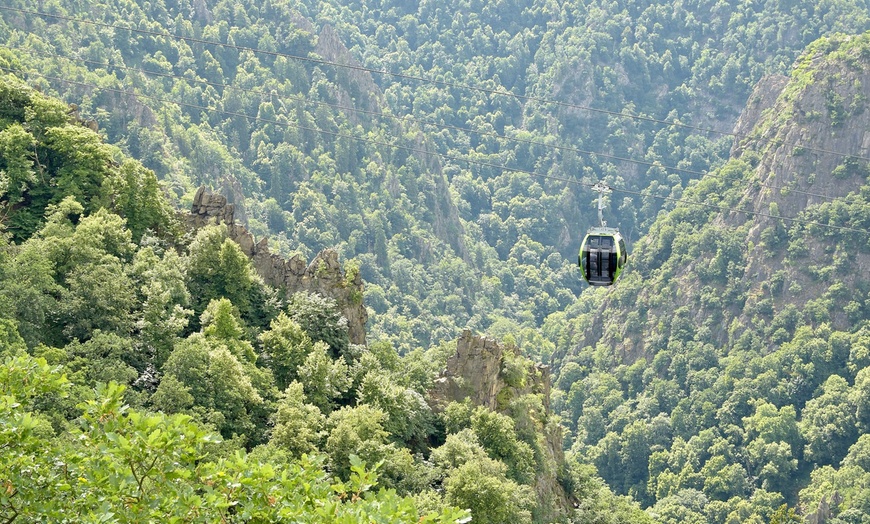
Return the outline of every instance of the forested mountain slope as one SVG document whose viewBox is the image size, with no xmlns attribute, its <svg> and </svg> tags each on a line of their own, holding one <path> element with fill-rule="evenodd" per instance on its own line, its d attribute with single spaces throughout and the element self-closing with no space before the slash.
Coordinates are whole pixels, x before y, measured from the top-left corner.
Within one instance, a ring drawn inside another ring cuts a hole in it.
<svg viewBox="0 0 870 524">
<path fill-rule="evenodd" d="M 630 500 L 614 496 L 587 470 L 570 468 L 562 459 L 558 420 L 548 408 L 549 375 L 509 343 L 484 358 L 493 385 L 490 398 L 470 398 L 461 385 L 475 379 L 476 368 L 452 370 L 446 359 L 459 349 L 492 348 L 493 342 L 444 345 L 402 356 L 387 342 L 365 345 L 359 272 L 352 264 L 339 265 L 335 251 L 325 250 L 308 265 L 270 255 L 236 221 L 224 198 L 198 190 L 192 212 L 179 220 L 158 188 L 155 174 L 107 143 L 68 105 L 41 94 L 11 75 L 0 76 L 0 207 L 3 216 L 0 255 L 0 515 L 5 522 L 329 522 L 457 523 L 466 522 L 569 522 L 576 517 L 624 523 L 649 520 Z M 429 399 L 438 377 L 458 384 L 457 390 Z"/>
<path fill-rule="evenodd" d="M 421 515 L 414 501 L 393 491 L 373 490 L 375 461 L 366 458 L 369 470 L 347 449 L 337 455 L 349 464 L 342 483 L 326 476 L 323 458 L 277 451 L 260 459 L 243 454 L 283 427 L 274 417 L 289 372 L 307 384 L 311 399 L 321 390 L 325 407 L 335 396 L 316 370 L 330 367 L 347 382 L 347 369 L 329 355 L 350 349 L 347 325 L 340 320 L 334 301 L 305 293 L 283 295 L 260 280 L 238 245 L 227 238 L 227 226 L 207 225 L 198 231 L 185 231 L 159 189 L 155 174 L 102 140 L 68 105 L 40 94 L 12 76 L 0 77 L 0 205 L 3 216 L 0 257 L 0 515 L 5 522 L 102 522 L 267 520 L 286 519 L 309 522 L 358 522 L 374 518 L 395 522 L 455 522 L 464 512 L 429 506 L 429 515 Z M 293 360 L 279 350 L 311 351 L 308 370 L 298 374 Z M 287 397 L 304 404 L 304 385 L 296 380 Z M 279 344 L 288 331 L 295 336 L 296 346 Z M 251 344 L 262 331 L 265 348 Z M 370 407 L 373 425 L 382 413 Z"/>
<path fill-rule="evenodd" d="M 95 0 L 52 4 L 15 0 L 0 10 L 0 39 L 13 49 L 5 67 L 31 73 L 30 81 L 71 101 L 114 142 L 155 171 L 185 207 L 201 183 L 224 192 L 257 236 L 269 235 L 273 250 L 310 257 L 324 247 L 337 247 L 343 259 L 358 259 L 371 312 L 371 333 L 405 351 L 455 337 L 463 327 L 517 337 L 545 359 L 553 345 L 537 329 L 546 316 L 570 306 L 582 287 L 572 263 L 582 234 L 595 217 L 588 185 L 599 179 L 632 193 L 615 193 L 606 218 L 619 222 L 631 243 L 647 230 L 668 197 L 679 197 L 687 183 L 726 158 L 732 138 L 697 128 L 730 131 L 754 83 L 766 74 L 785 73 L 806 44 L 833 31 L 859 33 L 870 28 L 867 1 L 842 0 L 782 2 L 692 1 L 661 3 L 634 0 L 546 2 L 540 0 L 381 2 L 283 1 Z"/>
<path fill-rule="evenodd" d="M 870 511 L 867 488 L 868 402 L 870 398 L 870 185 L 870 32 L 860 36 L 836 36 L 815 42 L 797 62 L 788 80 L 771 78 L 760 83 L 740 121 L 740 138 L 726 164 L 687 188 L 681 203 L 654 223 L 648 235 L 635 245 L 630 268 L 613 289 L 590 294 L 591 303 L 573 308 L 563 317 L 550 319 L 561 341 L 557 400 L 573 433 L 572 452 L 593 465 L 615 490 L 638 497 L 662 522 L 768 522 L 777 506 L 786 502 L 807 517 L 821 511 L 815 522 L 861 522 Z"/>
</svg>

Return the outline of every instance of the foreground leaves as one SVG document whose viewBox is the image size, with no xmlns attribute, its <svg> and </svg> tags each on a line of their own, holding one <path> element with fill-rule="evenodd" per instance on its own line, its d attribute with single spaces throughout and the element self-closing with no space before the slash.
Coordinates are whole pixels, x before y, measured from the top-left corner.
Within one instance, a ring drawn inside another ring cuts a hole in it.
<svg viewBox="0 0 870 524">
<path fill-rule="evenodd" d="M 207 451 L 221 440 L 185 415 L 147 414 L 124 405 L 125 387 L 114 383 L 98 386 L 92 399 L 82 403 L 78 427 L 57 434 L 38 412 L 39 399 L 46 395 L 64 395 L 70 383 L 43 360 L 24 355 L 7 359 L 0 367 L 0 517 L 3 521 L 106 522 L 197 522 L 404 523 L 441 523 L 466 521 L 467 512 L 450 508 L 429 516 L 420 516 L 412 499 L 399 497 L 394 490 L 376 489 L 378 476 L 356 457 L 351 457 L 351 473 L 347 482 L 334 484 L 323 468 L 323 457 L 303 455 L 297 463 L 281 467 L 252 460 L 242 450 L 226 458 L 211 460 Z"/>
</svg>

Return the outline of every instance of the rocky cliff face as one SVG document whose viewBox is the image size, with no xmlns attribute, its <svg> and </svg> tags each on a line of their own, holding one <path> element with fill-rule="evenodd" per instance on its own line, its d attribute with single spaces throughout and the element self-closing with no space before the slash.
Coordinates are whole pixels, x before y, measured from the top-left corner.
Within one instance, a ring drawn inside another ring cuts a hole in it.
<svg viewBox="0 0 870 524">
<path fill-rule="evenodd" d="M 534 485 L 542 521 L 550 522 L 573 511 L 574 501 L 557 480 L 558 473 L 565 465 L 562 443 L 561 425 L 553 422 L 549 401 L 551 384 L 549 367 L 528 361 L 523 384 L 511 385 L 505 373 L 506 357 L 506 348 L 494 339 L 475 335 L 465 330 L 458 340 L 456 353 L 448 359 L 446 366 L 430 393 L 429 402 L 435 412 L 440 412 L 451 402 L 469 399 L 473 405 L 486 407 L 497 412 L 508 411 L 512 399 L 528 394 L 540 395 L 543 401 L 544 411 L 535 422 L 544 457 Z"/>
<path fill-rule="evenodd" d="M 256 243 L 252 234 L 242 225 L 235 223 L 235 209 L 233 204 L 228 204 L 225 197 L 200 187 L 195 195 L 191 211 L 185 218 L 187 225 L 197 228 L 212 223 L 221 223 L 226 225 L 231 239 L 238 243 L 244 253 L 250 258 L 255 269 L 266 283 L 289 293 L 304 291 L 336 300 L 338 307 L 348 322 L 350 342 L 356 344 L 365 344 L 365 326 L 368 316 L 362 301 L 363 284 L 359 273 L 349 274 L 343 271 L 336 252 L 330 249 L 322 251 L 309 263 L 297 256 L 288 260 L 270 252 L 266 237 Z"/>
<path fill-rule="evenodd" d="M 849 207 L 870 175 L 870 113 L 867 109 L 870 93 L 870 61 L 860 46 L 850 46 L 849 41 L 869 38 L 843 35 L 811 48 L 800 60 L 790 81 L 780 89 L 774 102 L 768 104 L 749 137 L 733 150 L 732 156 L 740 158 L 748 148 L 763 151 L 756 173 L 760 182 L 766 186 L 746 193 L 745 206 L 761 212 L 801 218 L 801 213 L 812 207 Z M 787 250 L 797 248 L 793 243 L 772 251 L 763 237 L 764 230 L 776 227 L 778 220 L 760 215 L 750 229 L 745 277 L 754 283 L 747 294 L 747 305 L 751 306 L 764 299 L 763 284 L 770 281 L 776 273 L 784 276 L 779 301 L 802 308 L 809 301 L 822 295 L 833 282 L 823 271 L 836 267 L 836 279 L 849 289 L 864 288 L 862 282 L 870 272 L 870 258 L 854 245 L 847 253 L 821 234 L 805 241 L 802 268 L 790 267 L 787 261 Z M 831 322 L 835 328 L 844 329 L 851 323 L 845 314 L 832 311 Z M 864 227 L 846 222 L 845 214 L 835 213 L 828 222 L 831 226 Z M 794 223 L 786 223 L 785 228 L 794 228 Z"/>
<path fill-rule="evenodd" d="M 531 380 L 520 388 L 510 386 L 506 381 L 502 372 L 504 365 L 505 349 L 497 340 L 483 336 L 474 335 L 471 331 L 465 330 L 457 341 L 457 352 L 448 359 L 446 367 L 437 380 L 430 396 L 434 411 L 441 411 L 450 402 L 463 400 L 469 398 L 474 405 L 482 405 L 494 411 L 503 411 L 506 407 L 500 399 L 511 398 L 527 394 L 543 394 L 546 409 L 549 413 L 550 379 L 549 367 L 539 364 L 531 364 L 526 371 Z M 509 396 L 504 392 L 511 389 Z"/>
<path fill-rule="evenodd" d="M 782 75 L 769 75 L 762 78 L 755 86 L 734 128 L 733 132 L 740 136 L 745 136 L 751 133 L 756 124 L 761 120 L 765 112 L 772 107 L 788 83 L 789 77 Z M 731 156 L 739 156 L 743 153 L 739 142 L 735 142 L 730 152 Z"/>
<path fill-rule="evenodd" d="M 379 112 L 382 93 L 375 83 L 370 73 L 363 70 L 362 66 L 351 54 L 341 41 L 337 32 L 330 25 L 325 25 L 319 34 L 315 52 L 325 60 L 349 66 L 348 68 L 337 68 L 335 75 L 339 75 L 340 85 L 345 86 L 347 90 L 341 89 L 336 94 L 348 117 L 358 122 L 358 116 L 354 109 Z"/>
</svg>

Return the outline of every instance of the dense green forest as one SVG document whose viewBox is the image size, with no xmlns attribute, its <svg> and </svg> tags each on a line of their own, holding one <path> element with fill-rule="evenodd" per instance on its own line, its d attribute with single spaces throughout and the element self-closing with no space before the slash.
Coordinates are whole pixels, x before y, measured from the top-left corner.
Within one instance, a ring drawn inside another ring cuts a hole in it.
<svg viewBox="0 0 870 524">
<path fill-rule="evenodd" d="M 607 218 L 618 220 L 630 243 L 646 231 L 670 197 L 680 197 L 687 182 L 726 158 L 731 137 L 690 127 L 730 131 L 754 83 L 767 73 L 786 73 L 797 55 L 818 36 L 835 31 L 857 33 L 870 28 L 866 2 L 681 2 L 666 6 L 648 2 L 420 2 L 337 3 L 323 2 L 58 2 L 52 11 L 26 0 L 14 0 L 1 14 L 0 38 L 10 47 L 25 51 L 15 67 L 34 73 L 30 81 L 76 105 L 109 139 L 164 179 L 177 201 L 186 206 L 200 183 L 220 188 L 245 211 L 251 231 L 268 236 L 277 250 L 311 256 L 323 247 L 338 246 L 343 259 L 357 258 L 367 284 L 367 303 L 373 310 L 370 333 L 406 351 L 451 339 L 464 327 L 527 341 L 537 357 L 545 361 L 553 347 L 538 329 L 546 316 L 572 305 L 581 288 L 573 262 L 581 235 L 595 218 L 589 187 L 560 179 L 590 184 L 599 179 L 635 193 L 615 193 Z M 436 82 L 337 67 L 336 63 L 430 79 Z M 681 123 L 667 126 L 628 115 Z"/>
<path fill-rule="evenodd" d="M 490 333 L 556 370 L 552 403 L 564 426 L 568 464 L 559 481 L 577 500 L 576 522 L 800 522 L 864 522 L 868 508 L 866 452 L 867 252 L 866 38 L 824 37 L 870 30 L 870 5 L 865 1 L 548 2 L 537 0 L 410 2 L 95 0 L 86 2 L 13 0 L 0 7 L 0 67 L 3 73 L 0 142 L 4 242 L 0 273 L 7 377 L 32 373 L 38 386 L 5 390 L 3 418 L 27 430 L 7 464 L 32 463 L 38 449 L 53 450 L 33 466 L 45 485 L 19 496 L 40 498 L 46 512 L 67 509 L 94 516 L 121 500 L 130 513 L 215 519 L 201 509 L 218 496 L 239 520 L 291 518 L 290 507 L 356 522 L 366 511 L 411 521 L 421 512 L 449 522 L 467 508 L 479 522 L 540 521 L 546 513 L 530 491 L 543 466 L 539 435 L 525 431 L 509 406 L 499 417 L 458 407 L 438 416 L 420 404 L 462 328 Z M 365 280 L 369 346 L 350 345 L 334 304 L 315 295 L 288 295 L 263 283 L 221 226 L 190 232 L 171 210 L 188 208 L 200 184 L 218 189 L 235 205 L 237 219 L 278 253 L 306 258 L 333 247 Z M 581 236 L 596 219 L 591 184 L 600 179 L 615 188 L 605 218 L 620 227 L 633 249 L 629 270 L 613 290 L 584 290 L 574 263 Z M 139 461 L 158 447 L 186 468 L 138 473 Z M 284 482 L 318 485 L 308 501 L 273 499 Z M 14 518 L 20 477 L 11 478 L 0 507 Z M 792 75 L 775 106 L 771 75 Z M 167 433 L 195 440 L 191 448 L 158 437 Z M 107 450 L 103 461 L 87 454 L 89 446 Z M 170 480 L 180 491 L 160 498 Z M 368 468 L 347 462 L 354 453 Z"/>
<path fill-rule="evenodd" d="M 234 242 L 227 240 L 225 226 L 209 226 L 185 241 L 183 229 L 158 188 L 155 174 L 104 141 L 61 102 L 45 97 L 11 76 L 0 80 L 3 199 L 6 230 L 0 262 L 0 296 L 2 335 L 0 374 L 0 483 L 0 513 L 5 521 L 105 522 L 266 520 L 287 519 L 309 522 L 358 522 L 381 515 L 392 523 L 418 520 L 415 502 L 392 491 L 373 491 L 378 474 L 371 467 L 392 449 L 382 425 L 385 415 L 373 407 L 367 444 L 360 452 L 370 468 L 355 453 L 361 442 L 334 437 L 347 448 L 332 455 L 348 463 L 332 470 L 346 480 L 342 485 L 324 475 L 324 458 L 302 456 L 323 438 L 348 429 L 339 414 L 327 422 L 334 398 L 352 386 L 348 366 L 332 354 L 347 347 L 333 305 L 313 296 L 292 297 L 290 315 L 276 311 L 278 305 Z M 308 351 L 307 366 L 287 359 L 275 366 L 251 345 L 258 331 L 274 359 L 282 351 Z M 314 417 L 308 438 L 288 429 L 286 416 L 295 409 Z M 262 451 L 272 462 L 247 458 L 243 451 L 268 440 L 281 451 Z M 462 512 L 436 509 L 427 522 L 454 522 Z M 324 370 L 342 375 L 342 387 L 315 378 Z M 357 414 L 360 406 L 342 413 L 345 419 Z M 280 447 L 282 430 L 292 433 Z M 191 330 L 195 314 L 201 327 Z M 204 304 L 202 297 L 221 296 Z"/>
<path fill-rule="evenodd" d="M 436 413 L 425 400 L 453 347 L 442 345 L 401 356 L 387 340 L 364 345 L 351 343 L 348 323 L 333 298 L 266 285 L 224 223 L 190 229 L 161 193 L 155 173 L 103 141 L 69 105 L 41 94 L 13 76 L 0 77 L 0 139 L 5 233 L 0 248 L 0 516 L 6 522 L 442 522 L 569 521 L 573 515 L 630 522 L 643 517 L 640 507 L 612 494 L 590 470 L 555 461 L 545 438 L 557 425 L 540 393 L 525 392 L 535 366 L 513 346 L 497 374 L 514 388 L 499 395 L 499 410 L 454 401 Z M 550 475 L 561 497 L 584 501 L 583 508 L 560 508 L 537 491 L 542 475 Z M 349 266 L 335 284 L 344 290 L 358 269 Z M 313 277 L 330 281 L 326 265 L 315 268 Z"/>
</svg>

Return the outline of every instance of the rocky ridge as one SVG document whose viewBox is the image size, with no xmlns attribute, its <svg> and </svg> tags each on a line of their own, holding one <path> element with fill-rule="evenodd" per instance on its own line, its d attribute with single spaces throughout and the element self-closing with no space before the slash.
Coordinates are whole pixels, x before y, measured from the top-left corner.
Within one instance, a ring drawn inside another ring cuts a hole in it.
<svg viewBox="0 0 870 524">
<path fill-rule="evenodd" d="M 365 324 L 369 316 L 362 302 L 363 282 L 358 272 L 343 270 L 334 249 L 324 249 L 310 263 L 298 256 L 286 259 L 269 251 L 267 237 L 256 241 L 251 233 L 242 225 L 235 222 L 235 205 L 228 203 L 224 196 L 212 192 L 204 187 L 200 187 L 194 197 L 191 212 L 183 218 L 189 227 L 198 228 L 214 223 L 226 225 L 229 237 L 239 245 L 244 253 L 250 258 L 256 271 L 265 282 L 290 294 L 301 291 L 318 294 L 336 300 L 339 309 L 348 322 L 350 342 L 354 344 L 365 344 Z"/>
</svg>

